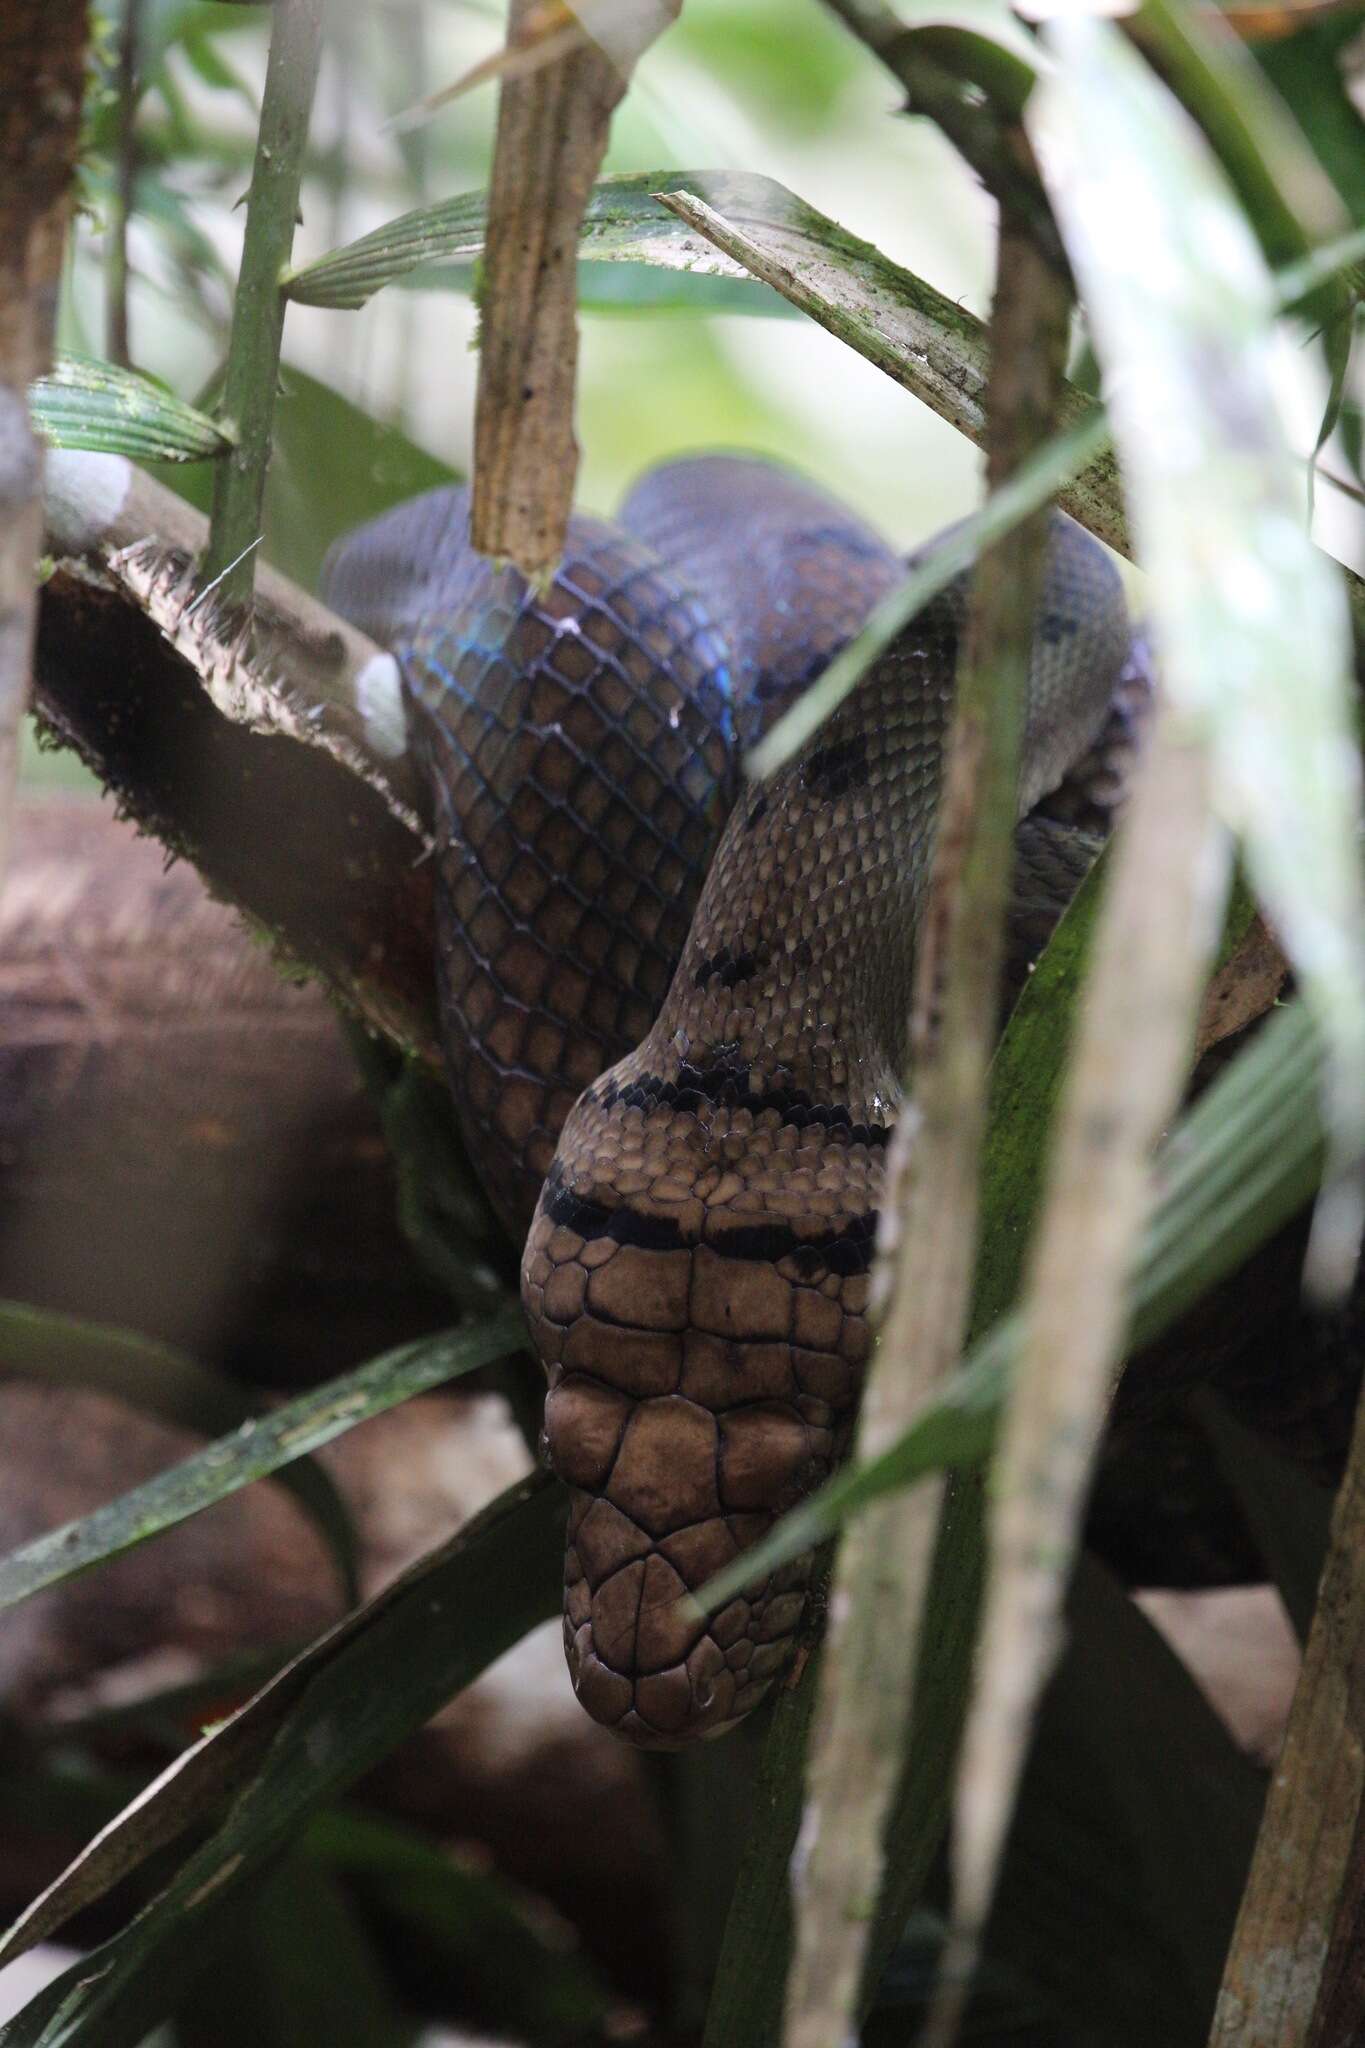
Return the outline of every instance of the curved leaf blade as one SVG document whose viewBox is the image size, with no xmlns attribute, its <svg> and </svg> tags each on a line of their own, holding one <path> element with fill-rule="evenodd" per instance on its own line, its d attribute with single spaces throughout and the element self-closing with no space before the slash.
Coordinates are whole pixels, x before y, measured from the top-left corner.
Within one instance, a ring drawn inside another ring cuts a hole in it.
<svg viewBox="0 0 1365 2048">
<path fill-rule="evenodd" d="M 1249 876 L 1277 929 L 1325 1033 L 1334 1170 L 1314 1234 L 1314 1269 L 1322 1285 L 1342 1283 L 1353 1267 L 1363 1209 L 1358 1164 L 1365 1149 L 1365 884 L 1357 846 L 1362 779 L 1351 714 L 1350 626 L 1341 580 L 1308 536 L 1301 464 L 1294 458 L 1279 396 L 1288 368 L 1275 360 L 1276 291 L 1249 225 L 1209 147 L 1181 107 L 1112 25 L 1078 16 L 1049 23 L 1045 36 L 1059 62 L 1033 95 L 1026 118 L 1088 306 L 1143 561 L 1151 573 L 1151 615 L 1167 688 L 1177 709 L 1210 752 L 1213 809 L 1243 845 Z"/>
<path fill-rule="evenodd" d="M 185 463 L 220 457 L 233 446 L 231 435 L 219 424 L 142 376 L 97 359 L 69 353 L 59 356 L 51 374 L 30 386 L 29 403 L 35 426 L 50 444 L 59 448 L 122 454 L 134 459 Z"/>
<path fill-rule="evenodd" d="M 38 1537 L 0 1558 L 0 1612 L 167 1531 L 256 1480 L 283 1472 L 300 1458 L 387 1409 L 493 1361 L 523 1344 L 524 1330 L 520 1309 L 511 1306 L 477 1324 L 405 1345 L 262 1416 L 248 1418 L 235 1431 L 87 1515 Z"/>
<path fill-rule="evenodd" d="M 543 1472 L 508 1489 L 454 1537 L 301 1654 L 233 1716 L 182 1756 L 118 1816 L 0 1939 L 0 1966 L 41 1941 L 161 1848 L 228 1807 L 216 1831 L 187 1859 L 169 1885 L 127 1928 L 52 1984 L 0 2031 L 0 2048 L 76 2048 L 80 2042 L 137 2048 L 150 1995 L 163 2014 L 193 1975 L 217 1917 L 308 1816 L 345 1789 L 530 1630 L 559 1611 L 567 1495 Z"/>
<path fill-rule="evenodd" d="M 652 196 L 662 185 L 686 180 L 689 187 L 743 212 L 759 209 L 767 216 L 798 202 L 778 183 L 758 175 L 705 171 L 666 171 L 609 178 L 596 185 L 585 212 L 579 244 L 579 258 L 590 262 L 643 263 L 704 278 L 736 279 L 760 296 L 748 272 L 702 243 L 680 234 Z M 483 259 L 488 194 L 479 191 L 411 211 L 341 248 L 285 274 L 285 295 L 299 302 L 355 310 L 380 289 L 433 262 L 471 266 Z"/>
<path fill-rule="evenodd" d="M 172 1346 L 134 1332 L 14 1302 L 0 1300 L 0 1353 L 6 1373 L 51 1385 L 80 1388 L 106 1394 L 161 1420 L 206 1436 L 253 1428 L 255 1408 L 243 1391 Z M 301 1454 L 280 1479 L 314 1522 L 336 1560 L 348 1601 L 357 1598 L 355 1539 L 346 1505 L 327 1472 Z"/>
</svg>

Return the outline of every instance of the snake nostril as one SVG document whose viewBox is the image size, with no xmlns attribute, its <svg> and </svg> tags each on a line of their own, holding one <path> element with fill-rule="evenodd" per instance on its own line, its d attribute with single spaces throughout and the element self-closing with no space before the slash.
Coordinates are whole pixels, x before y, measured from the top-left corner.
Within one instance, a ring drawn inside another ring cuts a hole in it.
<svg viewBox="0 0 1365 2048">
<path fill-rule="evenodd" d="M 715 1689 L 713 1681 L 706 1679 L 699 1684 L 696 1693 L 696 1704 L 699 1711 L 705 1712 L 712 1704 L 715 1698 Z"/>
</svg>

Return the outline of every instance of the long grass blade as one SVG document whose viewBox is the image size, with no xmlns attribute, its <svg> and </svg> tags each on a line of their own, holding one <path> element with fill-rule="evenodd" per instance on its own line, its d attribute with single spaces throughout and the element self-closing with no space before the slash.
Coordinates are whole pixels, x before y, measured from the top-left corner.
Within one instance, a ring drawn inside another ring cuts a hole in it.
<svg viewBox="0 0 1365 2048">
<path fill-rule="evenodd" d="M 1249 876 L 1320 1019 L 1329 1051 L 1328 1105 L 1334 1164 L 1315 1226 L 1309 1268 L 1322 1290 L 1344 1287 L 1354 1264 L 1365 1200 L 1359 1161 L 1365 1149 L 1365 888 L 1359 856 L 1360 768 L 1353 727 L 1349 623 L 1340 580 L 1307 535 L 1302 468 L 1293 455 L 1280 395 L 1286 370 L 1274 360 L 1275 288 L 1246 219 L 1202 136 L 1129 44 L 1109 24 L 1082 18 L 1054 21 L 1044 33 L 1059 62 L 1030 101 L 1027 119 L 1085 295 L 1150 586 L 1151 620 L 1172 702 L 1210 750 L 1214 811 L 1239 839 Z"/>
<path fill-rule="evenodd" d="M 0 1612 L 167 1531 L 248 1484 L 281 1471 L 338 1436 L 402 1402 L 500 1358 L 523 1343 L 524 1329 L 519 1308 L 511 1306 L 471 1327 L 405 1345 L 263 1416 L 249 1418 L 230 1434 L 87 1515 L 59 1527 L 0 1558 Z"/>
<path fill-rule="evenodd" d="M 234 443 L 228 429 L 140 375 L 94 359 L 70 353 L 58 357 L 50 374 L 30 386 L 29 405 L 34 424 L 51 446 L 127 455 L 135 459 L 186 463 L 225 455 Z"/>
<path fill-rule="evenodd" d="M 207 1436 L 250 1433 L 256 1425 L 255 1410 L 242 1390 L 176 1348 L 136 1332 L 14 1302 L 0 1300 L 0 1343 L 8 1372 L 46 1385 L 99 1392 L 173 1425 Z M 358 1597 L 356 1543 L 347 1507 L 327 1472 L 307 1455 L 303 1444 L 280 1479 L 315 1524 L 337 1565 L 348 1600 Z"/>
<path fill-rule="evenodd" d="M 1023 1343 L 996 1463 L 989 1518 L 989 1570 L 973 1699 L 964 1732 L 953 1833 L 954 1914 L 940 2000 L 928 2038 L 947 2045 L 956 2035 L 991 1902 L 1037 1705 L 1060 1645 L 1062 1601 L 1078 1545 L 1080 1515 L 1124 1331 L 1129 1264 L 1150 1200 L 1150 1158 L 1183 1089 L 1197 1003 L 1215 943 L 1230 868 L 1227 835 L 1212 824 L 1205 753 L 1174 738 L 1165 712 L 1124 819 L 1082 1008 L 1021 1313 Z"/>
<path fill-rule="evenodd" d="M 566 1497 L 558 1484 L 542 1473 L 507 1490 L 453 1538 L 292 1661 L 246 1705 L 182 1756 L 99 1834 L 0 1940 L 0 1965 L 24 1953 L 190 1828 L 216 1822 L 214 1832 L 188 1857 L 164 1891 L 121 1933 L 47 1989 L 0 2032 L 0 2048 L 74 2048 L 83 2041 L 132 2048 L 141 2040 L 149 1981 L 163 2013 L 193 1974 L 217 1916 L 312 1813 L 352 1783 L 534 1626 L 558 1611 Z"/>
<path fill-rule="evenodd" d="M 745 773 L 754 780 L 764 779 L 790 760 L 854 688 L 866 670 L 911 619 L 986 549 L 1007 536 L 1042 506 L 1051 502 L 1061 488 L 1100 454 L 1108 442 L 1107 424 L 1099 413 L 1056 436 L 1026 462 L 974 512 L 951 529 L 876 608 L 865 626 L 745 758 Z"/>
</svg>

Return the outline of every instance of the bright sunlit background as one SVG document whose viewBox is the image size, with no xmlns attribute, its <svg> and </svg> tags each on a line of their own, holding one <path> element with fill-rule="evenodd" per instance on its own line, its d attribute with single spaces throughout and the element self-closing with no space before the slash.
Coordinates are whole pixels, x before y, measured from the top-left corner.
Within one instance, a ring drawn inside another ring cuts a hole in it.
<svg viewBox="0 0 1365 2048">
<path fill-rule="evenodd" d="M 773 177 L 975 310 L 987 310 L 991 206 L 929 125 L 897 117 L 894 83 L 815 6 L 799 0 L 689 0 L 682 19 L 646 57 L 615 124 L 607 172 L 696 167 L 758 171 Z M 804 467 L 906 545 L 969 508 L 979 459 L 962 438 L 805 319 L 622 312 L 584 316 L 580 386 L 581 503 L 608 512 L 639 471 L 674 452 L 730 446 L 765 451 Z M 150 2 L 140 134 L 145 155 L 133 232 L 130 319 L 133 360 L 191 396 L 210 381 L 222 357 L 243 214 L 232 205 L 246 187 L 267 27 L 255 9 Z M 407 134 L 390 128 L 393 117 L 498 48 L 503 10 L 442 0 L 399 0 L 379 9 L 335 5 L 313 126 L 314 154 L 296 257 L 305 261 L 421 203 L 484 187 L 491 155 L 496 88 L 484 84 Z M 469 467 L 476 367 L 474 307 L 451 292 L 387 289 L 358 314 L 291 306 L 284 355 L 460 470 Z M 97 220 L 87 219 L 78 240 L 63 340 L 69 346 L 102 353 L 104 255 Z"/>
</svg>

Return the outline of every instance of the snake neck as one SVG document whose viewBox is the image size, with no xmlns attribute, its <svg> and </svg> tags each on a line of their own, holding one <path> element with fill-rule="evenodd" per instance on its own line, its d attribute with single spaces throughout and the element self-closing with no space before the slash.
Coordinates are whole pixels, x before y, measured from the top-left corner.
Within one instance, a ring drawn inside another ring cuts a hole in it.
<svg viewBox="0 0 1365 2048">
<path fill-rule="evenodd" d="M 960 588 L 927 607 L 789 767 L 738 805 L 726 825 L 662 1012 L 639 1049 L 589 1088 L 570 1114 L 526 1244 L 522 1297 L 548 1376 L 546 1452 L 575 1495 L 565 1580 L 565 1634 L 570 1670 L 582 1704 L 631 1740 L 659 1747 L 718 1732 L 751 1708 L 792 1659 L 810 1559 L 756 1583 L 712 1621 L 687 1597 L 829 1474 L 849 1438 L 871 1340 L 866 1309 L 887 1138 L 899 1105 L 916 934 L 926 886 L 962 611 Z M 1069 673 L 1047 654 L 1036 659 L 1029 693 L 1021 808 L 1063 769 L 1060 734 L 1077 754 L 1103 718 L 1113 670 L 1099 665 L 1069 697 Z"/>
<path fill-rule="evenodd" d="M 923 649 L 885 679 L 882 698 L 834 721 L 796 764 L 731 815 L 663 1010 L 641 1047 L 586 1091 L 569 1118 L 526 1245 L 522 1295 L 549 1379 L 545 1448 L 576 1496 L 566 1569 L 565 1632 L 571 1673 L 584 1706 L 636 1742 L 659 1747 L 721 1730 L 750 1709 L 791 1657 L 809 1561 L 762 1582 L 710 1623 L 686 1597 L 830 1473 L 847 1440 L 870 1344 L 866 1307 L 886 1142 L 898 1108 L 904 1020 L 947 698 Z"/>
</svg>

